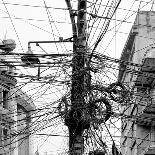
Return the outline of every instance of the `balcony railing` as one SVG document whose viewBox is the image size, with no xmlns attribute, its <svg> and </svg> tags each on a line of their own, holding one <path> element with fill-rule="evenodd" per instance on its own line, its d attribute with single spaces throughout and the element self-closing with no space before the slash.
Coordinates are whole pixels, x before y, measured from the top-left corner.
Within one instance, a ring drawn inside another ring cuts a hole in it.
<svg viewBox="0 0 155 155">
<path fill-rule="evenodd" d="M 155 117 L 155 114 L 150 114 L 143 112 L 137 116 L 136 119 L 136 123 L 140 125 L 144 125 L 151 126 L 154 122 L 155 124 L 155 119 L 154 121 Z"/>
<path fill-rule="evenodd" d="M 136 85 L 141 85 L 147 87 L 149 87 L 152 83 L 154 81 L 155 73 L 155 49 L 153 46 L 150 50 L 146 51 L 146 55 L 143 62 L 140 72 L 138 72 L 136 83 Z"/>
<path fill-rule="evenodd" d="M 155 49 L 153 48 L 149 50 L 148 50 L 142 66 L 140 72 L 138 72 L 137 78 L 135 82 L 135 86 L 136 86 L 138 91 L 140 89 L 144 91 L 140 91 L 136 94 L 141 98 L 138 102 L 138 98 L 137 96 L 138 106 L 138 116 L 136 120 L 138 124 L 145 125 L 149 125 L 149 126 L 153 123 L 155 123 L 155 105 L 153 101 L 152 103 L 150 99 L 149 101 L 149 98 L 147 94 L 151 95 L 151 93 L 146 91 L 149 90 L 150 90 L 151 86 L 154 82 L 155 76 Z"/>
</svg>

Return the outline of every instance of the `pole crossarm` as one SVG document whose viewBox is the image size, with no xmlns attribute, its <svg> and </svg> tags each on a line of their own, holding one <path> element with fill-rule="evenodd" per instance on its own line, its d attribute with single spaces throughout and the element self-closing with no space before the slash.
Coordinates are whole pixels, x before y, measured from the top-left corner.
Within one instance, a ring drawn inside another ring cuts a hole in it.
<svg viewBox="0 0 155 155">
<path fill-rule="evenodd" d="M 34 44 L 34 42 L 37 46 L 42 43 L 42 44 L 49 43 L 61 43 L 70 42 L 74 42 L 73 37 L 65 39 L 64 39 L 60 37 L 59 40 L 52 41 L 48 40 L 50 41 L 29 41 L 28 43 L 28 47 L 29 51 L 31 48 L 30 44 Z"/>
</svg>

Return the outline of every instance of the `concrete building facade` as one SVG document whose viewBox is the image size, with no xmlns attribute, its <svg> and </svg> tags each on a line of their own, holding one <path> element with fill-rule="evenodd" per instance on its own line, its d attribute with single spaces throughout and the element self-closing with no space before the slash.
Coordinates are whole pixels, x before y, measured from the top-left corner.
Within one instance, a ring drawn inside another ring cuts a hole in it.
<svg viewBox="0 0 155 155">
<path fill-rule="evenodd" d="M 18 152 L 18 155 L 30 155 L 32 150 L 32 145 L 30 137 L 33 132 L 34 131 L 31 131 L 33 128 L 34 127 L 30 125 L 32 124 L 31 119 L 33 117 L 31 117 L 35 109 L 35 106 L 32 101 L 31 98 L 26 95 L 23 91 L 19 90 L 15 92 L 15 98 L 17 105 L 17 124 L 18 137 L 17 135 L 18 140 L 18 144 L 17 148 Z"/>
<path fill-rule="evenodd" d="M 119 81 L 128 86 L 129 91 L 130 89 L 131 95 L 130 100 L 122 104 L 122 113 L 125 115 L 122 118 L 122 125 L 121 134 L 122 132 L 121 141 L 121 150 L 123 155 L 155 155 L 155 11 L 142 11 L 138 13 L 129 35 L 121 56 L 121 60 L 120 64 L 118 80 Z"/>
<path fill-rule="evenodd" d="M 29 125 L 31 121 L 31 114 L 35 108 L 35 107 L 31 99 L 23 92 L 17 88 L 16 89 L 17 80 L 12 76 L 15 71 L 15 67 L 10 63 L 7 60 L 7 56 L 5 56 L 6 52 L 6 48 L 3 43 L 2 45 L 0 42 L 0 49 L 4 49 L 0 51 L 1 56 L 0 59 L 0 155 L 29 155 L 30 153 L 30 146 L 29 142 L 30 140 L 30 136 Z M 6 47 L 9 48 L 10 50 L 10 47 Z"/>
</svg>

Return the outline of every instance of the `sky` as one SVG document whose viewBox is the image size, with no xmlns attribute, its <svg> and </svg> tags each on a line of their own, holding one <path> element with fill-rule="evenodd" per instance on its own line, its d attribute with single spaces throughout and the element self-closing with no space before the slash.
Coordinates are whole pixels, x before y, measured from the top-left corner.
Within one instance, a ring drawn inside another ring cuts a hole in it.
<svg viewBox="0 0 155 155">
<path fill-rule="evenodd" d="M 28 51 L 28 41 L 38 41 L 59 40 L 59 37 L 63 37 L 64 39 L 72 37 L 72 33 L 71 24 L 68 12 L 66 8 L 65 0 L 2 0 L 0 2 L 0 37 L 1 41 L 5 39 L 15 39 L 17 46 L 14 52 L 18 54 L 13 57 L 8 57 L 8 60 L 14 60 L 20 64 L 22 64 L 19 56 Z M 120 56 L 137 13 L 138 8 L 141 10 L 153 10 L 153 1 L 147 0 L 122 0 L 120 5 L 112 19 L 108 29 L 96 50 L 98 52 L 114 58 L 120 58 Z M 60 80 L 69 79 L 71 71 L 69 68 L 52 68 L 45 70 L 48 66 L 41 68 L 42 74 L 39 76 L 44 77 L 39 82 L 31 81 L 31 78 L 18 78 L 18 85 L 26 84 L 20 88 L 28 94 L 34 102 L 37 108 L 38 107 L 49 105 L 53 102 L 69 92 L 70 89 L 69 84 L 64 85 L 55 83 L 54 79 Z M 103 32 L 105 21 L 104 17 L 106 17 L 108 10 L 104 5 L 111 5 L 112 2 L 117 2 L 117 0 L 112 1 L 108 4 L 108 0 L 88 0 L 88 28 L 87 32 L 89 37 L 88 46 L 91 50 L 92 49 L 100 33 Z M 63 135 L 58 137 L 50 137 L 46 140 L 47 136 L 36 136 L 33 142 L 34 151 L 38 148 L 41 155 L 43 155 L 47 150 L 47 154 L 56 154 L 66 150 L 68 140 L 62 136 L 67 135 L 67 129 L 62 123 L 58 123 L 54 128 L 49 128 L 43 133 L 54 134 L 58 134 Z M 34 44 L 31 45 L 31 50 L 36 54 L 47 54 L 66 53 L 64 54 L 72 53 L 72 47 L 71 43 L 66 43 L 61 45 L 49 44 L 41 44 L 41 47 L 38 47 Z M 38 68 L 18 66 L 16 72 L 20 75 L 24 75 L 28 77 L 37 76 Z M 111 81 L 115 82 L 117 75 L 117 71 L 113 70 L 114 76 L 107 72 L 107 76 L 111 77 Z M 77 10 L 77 0 L 70 0 L 74 10 Z M 47 63 L 52 63 L 55 59 L 46 58 L 48 59 L 42 58 L 41 61 Z M 89 13 L 96 14 L 101 18 L 90 18 Z M 98 81 L 102 83 L 106 80 L 100 76 Z M 117 130 L 114 129 L 112 134 L 117 136 Z M 47 85 L 45 82 L 46 80 L 51 80 Z M 70 58 L 67 58 L 66 62 L 69 62 Z M 95 6 L 91 3 L 94 3 L 97 2 Z"/>
</svg>

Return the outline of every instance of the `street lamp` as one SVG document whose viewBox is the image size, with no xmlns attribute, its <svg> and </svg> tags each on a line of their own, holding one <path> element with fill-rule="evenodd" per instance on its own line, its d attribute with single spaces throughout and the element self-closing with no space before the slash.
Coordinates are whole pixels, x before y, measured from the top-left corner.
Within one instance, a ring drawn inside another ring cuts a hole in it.
<svg viewBox="0 0 155 155">
<path fill-rule="evenodd" d="M 42 49 L 39 44 L 55 43 L 61 43 L 70 42 L 74 42 L 72 41 L 72 37 L 70 38 L 64 39 L 61 37 L 60 36 L 59 40 L 55 41 L 29 41 L 28 44 L 28 51 L 21 57 L 21 61 L 27 66 L 33 67 L 34 63 L 35 64 L 40 64 L 40 61 L 38 57 L 34 54 L 33 53 L 31 49 L 31 44 L 36 44 L 36 46 L 38 46 Z M 40 77 L 40 66 L 38 65 L 38 81 Z"/>
<path fill-rule="evenodd" d="M 32 68 L 34 64 L 41 64 L 40 63 L 40 61 L 38 57 L 34 54 L 33 53 L 30 48 L 29 48 L 25 55 L 24 54 L 21 58 L 21 61 L 28 66 L 32 66 Z M 38 65 L 38 81 L 40 77 L 40 66 Z"/>
</svg>

